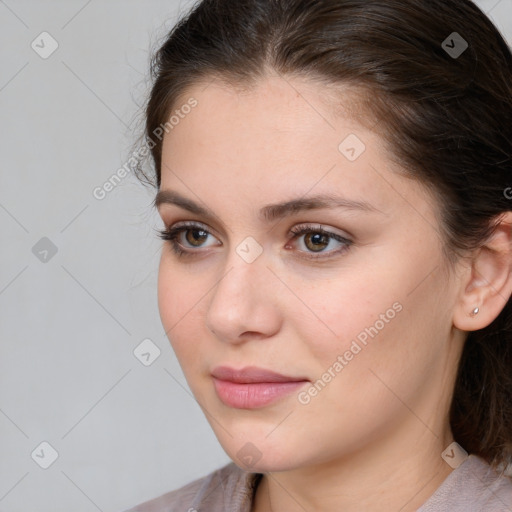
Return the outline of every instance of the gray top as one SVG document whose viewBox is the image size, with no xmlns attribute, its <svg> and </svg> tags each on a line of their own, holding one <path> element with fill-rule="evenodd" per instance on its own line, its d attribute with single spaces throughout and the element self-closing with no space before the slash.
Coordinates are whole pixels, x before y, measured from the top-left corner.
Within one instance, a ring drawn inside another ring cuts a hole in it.
<svg viewBox="0 0 512 512">
<path fill-rule="evenodd" d="M 254 490 L 259 482 L 262 474 L 246 472 L 232 462 L 223 467 L 178 489 L 130 509 L 124 512 L 250 512 Z M 416 512 L 512 512 L 512 478 L 505 476 L 498 476 L 484 460 L 474 455 L 470 455 L 457 468 L 452 471 L 429 499 L 419 508 Z"/>
</svg>

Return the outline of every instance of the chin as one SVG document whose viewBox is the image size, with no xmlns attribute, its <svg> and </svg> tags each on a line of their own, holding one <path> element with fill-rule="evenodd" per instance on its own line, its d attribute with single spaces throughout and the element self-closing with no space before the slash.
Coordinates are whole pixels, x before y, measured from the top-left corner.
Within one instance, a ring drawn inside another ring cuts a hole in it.
<svg viewBox="0 0 512 512">
<path fill-rule="evenodd" d="M 223 445 L 224 450 L 237 466 L 246 471 L 254 472 L 258 473 L 291 470 L 305 463 L 303 459 L 304 454 L 302 452 L 300 461 L 297 456 L 299 449 L 291 445 L 286 446 L 284 439 L 276 438 L 272 443 L 264 436 L 258 437 L 244 436 L 244 440 L 235 443 L 232 438 Z"/>
<path fill-rule="evenodd" d="M 233 459 L 233 462 L 242 469 L 254 473 L 260 473 L 277 472 L 288 471 L 296 468 L 298 465 L 294 465 L 289 459 L 287 462 L 281 461 L 282 462 L 275 461 L 272 457 L 267 460 L 263 461 L 263 458 L 256 463 L 252 464 L 244 464 L 241 460 L 237 458 Z"/>
</svg>

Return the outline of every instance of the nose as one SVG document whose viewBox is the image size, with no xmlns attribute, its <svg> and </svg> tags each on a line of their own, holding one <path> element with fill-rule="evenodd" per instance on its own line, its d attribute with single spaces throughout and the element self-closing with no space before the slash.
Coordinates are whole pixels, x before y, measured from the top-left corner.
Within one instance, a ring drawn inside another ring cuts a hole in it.
<svg viewBox="0 0 512 512">
<path fill-rule="evenodd" d="M 250 339 L 263 339 L 273 335 L 279 330 L 281 323 L 280 311 L 277 305 L 278 281 L 269 268 L 263 254 L 250 264 L 244 261 L 234 250 L 211 294 L 206 316 L 206 325 L 219 339 L 232 343 L 241 343 Z"/>
</svg>

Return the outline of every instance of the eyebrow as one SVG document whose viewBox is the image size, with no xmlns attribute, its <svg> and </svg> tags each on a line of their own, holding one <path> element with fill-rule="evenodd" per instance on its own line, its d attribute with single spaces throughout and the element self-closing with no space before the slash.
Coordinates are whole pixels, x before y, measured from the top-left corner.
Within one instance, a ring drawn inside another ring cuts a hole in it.
<svg viewBox="0 0 512 512">
<path fill-rule="evenodd" d="M 329 194 L 320 194 L 315 196 L 299 198 L 280 203 L 266 205 L 260 209 L 259 214 L 260 219 L 269 222 L 303 211 L 322 209 L 342 208 L 352 210 L 359 210 L 365 212 L 374 212 L 385 213 L 374 206 L 364 201 L 357 201 Z M 214 219 L 218 217 L 212 211 L 205 207 L 200 205 L 172 190 L 160 190 L 156 195 L 153 203 L 156 208 L 163 204 L 173 204 L 192 213 Z"/>
</svg>

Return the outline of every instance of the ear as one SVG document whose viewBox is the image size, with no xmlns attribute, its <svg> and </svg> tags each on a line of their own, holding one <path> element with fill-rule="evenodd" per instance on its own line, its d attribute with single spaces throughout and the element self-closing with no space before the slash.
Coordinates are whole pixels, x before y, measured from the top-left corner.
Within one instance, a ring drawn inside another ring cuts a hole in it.
<svg viewBox="0 0 512 512">
<path fill-rule="evenodd" d="M 498 216 L 498 224 L 494 233 L 475 253 L 461 283 L 461 292 L 454 311 L 453 323 L 456 328 L 465 331 L 472 331 L 485 328 L 495 320 L 509 300 L 512 293 L 512 210 Z M 476 315 L 471 314 L 476 307 L 480 308 Z"/>
</svg>

